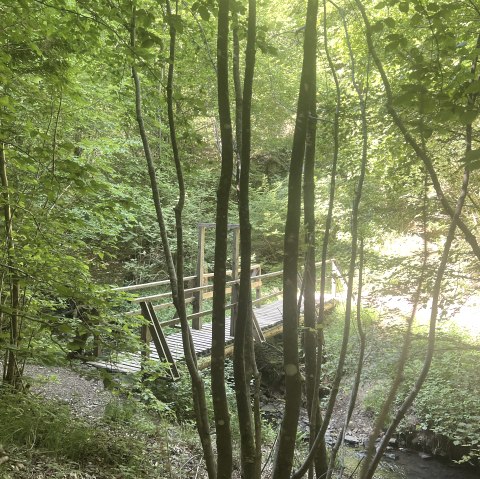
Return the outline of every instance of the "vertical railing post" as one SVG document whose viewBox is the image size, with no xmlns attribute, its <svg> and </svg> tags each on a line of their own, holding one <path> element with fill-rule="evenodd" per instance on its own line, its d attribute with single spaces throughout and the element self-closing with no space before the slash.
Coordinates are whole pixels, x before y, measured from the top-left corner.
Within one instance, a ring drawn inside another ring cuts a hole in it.
<svg viewBox="0 0 480 479">
<path fill-rule="evenodd" d="M 334 299 L 336 298 L 336 275 L 337 277 L 335 265 L 335 260 L 332 259 L 331 262 L 331 294 Z"/>
<path fill-rule="evenodd" d="M 256 291 L 255 298 L 256 300 L 260 300 L 261 298 L 261 279 L 256 281 L 257 285 L 256 283 L 255 293 Z M 255 271 L 254 275 L 257 276 L 261 276 L 261 265 L 257 265 L 259 266 L 255 269 Z M 256 305 L 257 308 L 261 307 L 260 306 L 260 302 L 257 302 Z"/>
<path fill-rule="evenodd" d="M 142 342 L 145 346 L 142 350 L 141 354 L 143 359 L 148 359 L 149 355 L 149 343 L 150 343 L 152 339 L 151 334 L 149 328 L 149 324 L 143 324 L 141 327 L 141 340 Z"/>
<path fill-rule="evenodd" d="M 197 258 L 196 279 L 196 286 L 200 287 L 204 285 L 204 264 L 205 230 L 206 229 L 204 225 L 198 225 L 198 254 Z M 202 311 L 203 307 L 203 290 L 195 292 L 195 298 L 193 310 L 194 313 L 198 313 Z M 198 330 L 202 328 L 202 320 L 201 316 L 192 319 L 192 328 Z"/>
<path fill-rule="evenodd" d="M 233 233 L 232 246 L 232 280 L 239 280 L 239 269 L 240 247 L 240 231 L 239 227 L 235 227 L 232 232 Z M 231 299 L 232 309 L 231 307 L 230 330 L 230 336 L 234 337 L 235 331 L 235 325 L 238 313 L 239 284 L 235 282 L 232 286 Z"/>
</svg>

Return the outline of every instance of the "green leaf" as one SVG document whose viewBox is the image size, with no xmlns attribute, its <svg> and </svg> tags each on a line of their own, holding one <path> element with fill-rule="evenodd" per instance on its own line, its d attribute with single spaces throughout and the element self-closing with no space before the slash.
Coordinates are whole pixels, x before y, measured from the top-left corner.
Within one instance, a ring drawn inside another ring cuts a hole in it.
<svg viewBox="0 0 480 479">
<path fill-rule="evenodd" d="M 143 9 L 141 9 L 137 11 L 137 17 L 136 15 L 137 23 L 138 23 L 147 28 L 152 24 L 155 18 L 154 18 L 153 14 Z"/>
<path fill-rule="evenodd" d="M 200 5 L 198 9 L 198 12 L 203 20 L 208 21 L 210 18 L 210 13 L 206 6 L 202 5 Z"/>
<path fill-rule="evenodd" d="M 419 25 L 422 21 L 423 19 L 421 15 L 417 12 L 410 18 L 410 22 L 411 26 L 415 26 Z"/>
<path fill-rule="evenodd" d="M 391 28 L 395 27 L 396 23 L 394 19 L 392 17 L 388 17 L 383 20 L 384 24 L 390 28 Z"/>
<path fill-rule="evenodd" d="M 404 13 L 408 13 L 410 5 L 409 6 L 409 2 L 405 1 L 401 1 L 398 6 L 400 11 Z"/>
<path fill-rule="evenodd" d="M 385 25 L 384 25 L 383 21 L 378 21 L 371 26 L 371 31 L 375 33 L 375 32 L 379 32 L 383 31 Z"/>
<path fill-rule="evenodd" d="M 470 171 L 474 171 L 480 169 L 480 149 L 476 149 L 478 150 L 473 150 L 466 153 L 465 158 L 465 164 L 468 170 Z"/>
<path fill-rule="evenodd" d="M 180 16 L 175 14 L 173 14 L 169 16 L 167 20 L 170 26 L 171 26 L 175 29 L 177 33 L 182 33 L 183 31 L 183 22 Z"/>
<path fill-rule="evenodd" d="M 466 87 L 465 93 L 469 94 L 472 93 L 480 93 L 480 81 L 478 80 L 471 82 L 467 88 Z"/>
<path fill-rule="evenodd" d="M 156 44 L 155 39 L 151 38 L 145 38 L 147 39 L 143 40 L 141 44 L 141 48 L 150 48 Z"/>
<path fill-rule="evenodd" d="M 465 156 L 465 160 L 467 164 L 470 162 L 477 160 L 480 160 L 480 149 L 475 149 L 477 150 L 474 150 L 467 152 Z"/>
<path fill-rule="evenodd" d="M 477 110 L 466 110 L 458 115 L 461 123 L 465 125 L 471 124 L 478 117 L 479 111 Z"/>
</svg>

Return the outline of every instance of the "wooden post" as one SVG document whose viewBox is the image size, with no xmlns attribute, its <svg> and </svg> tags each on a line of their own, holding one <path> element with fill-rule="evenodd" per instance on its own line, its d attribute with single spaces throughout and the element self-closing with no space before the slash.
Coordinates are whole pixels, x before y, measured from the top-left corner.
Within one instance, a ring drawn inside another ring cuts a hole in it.
<svg viewBox="0 0 480 479">
<path fill-rule="evenodd" d="M 336 271 L 335 267 L 334 260 L 331 260 L 331 294 L 334 299 L 336 298 Z"/>
<path fill-rule="evenodd" d="M 149 328 L 149 324 L 143 324 L 141 327 L 141 340 L 145 345 L 147 347 L 142 350 L 142 356 L 144 359 L 148 359 L 149 355 L 149 344 L 152 339 L 152 337 Z"/>
<path fill-rule="evenodd" d="M 239 280 L 239 268 L 240 246 L 240 230 L 238 226 L 232 230 L 233 235 L 232 242 L 232 280 Z M 230 329 L 230 336 L 234 337 L 235 331 L 235 325 L 238 313 L 239 284 L 236 283 L 232 285 L 231 300 L 232 306 L 231 310 Z"/>
<path fill-rule="evenodd" d="M 174 359 L 169 348 L 164 332 L 154 310 L 153 306 L 151 302 L 140 302 L 142 314 L 148 322 L 146 337 L 150 338 L 149 341 L 153 340 L 153 342 L 157 351 L 159 359 L 166 362 L 170 378 L 174 380 L 178 379 L 180 376 Z M 142 337 L 144 332 L 142 328 Z"/>
<path fill-rule="evenodd" d="M 256 300 L 260 300 L 261 298 L 261 280 L 259 281 L 257 281 L 256 292 Z M 261 276 L 261 265 L 259 265 L 258 268 L 256 268 L 255 272 L 255 276 Z M 260 302 L 259 302 L 255 304 L 258 309 L 260 306 Z"/>
<path fill-rule="evenodd" d="M 96 358 L 100 357 L 102 353 L 101 346 L 101 341 L 99 335 L 94 335 L 93 340 L 93 346 L 94 344 L 93 350 L 93 354 Z"/>
<path fill-rule="evenodd" d="M 205 231 L 206 227 L 201 224 L 198 227 L 198 254 L 197 259 L 196 282 L 196 286 L 200 287 L 204 285 L 204 261 L 205 239 Z M 203 301 L 203 289 L 195 293 L 195 300 L 193 308 L 193 313 L 198 313 L 202 311 L 203 307 L 202 303 Z M 202 317 L 200 316 L 192 319 L 192 325 L 193 329 L 201 330 L 202 326 Z"/>
</svg>

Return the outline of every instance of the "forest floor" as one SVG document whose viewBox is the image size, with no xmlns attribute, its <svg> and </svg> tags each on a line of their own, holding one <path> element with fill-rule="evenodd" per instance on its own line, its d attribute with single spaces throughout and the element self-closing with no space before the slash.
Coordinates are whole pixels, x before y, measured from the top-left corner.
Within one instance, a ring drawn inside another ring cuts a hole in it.
<svg viewBox="0 0 480 479">
<path fill-rule="evenodd" d="M 96 370 L 88 366 L 77 364 L 73 367 L 29 365 L 24 370 L 32 395 L 66 406 L 74 418 L 85 421 L 94 428 L 108 427 L 103 421 L 111 404 L 119 399 L 115 393 L 106 389 Z M 0 468 L 0 479 L 38 479 L 55 478 L 82 479 L 125 478 L 130 477 L 127 472 L 123 474 L 117 472 L 111 475 L 100 466 L 91 462 L 81 466 L 75 462 L 57 462 L 33 448 L 29 451 L 19 450 L 6 450 L 4 454 L 10 456 Z M 169 447 L 172 454 L 170 469 L 178 471 L 170 475 L 156 476 L 160 479 L 171 477 L 183 479 L 201 477 L 201 453 L 184 434 L 179 435 L 172 429 L 172 441 Z M 371 423 L 371 416 L 360 408 L 356 407 L 347 436 L 352 445 L 362 443 L 367 439 Z M 279 393 L 264 392 L 262 399 L 262 408 L 264 416 L 273 424 L 280 420 L 283 403 Z M 342 423 L 345 410 L 348 405 L 348 395 L 341 394 L 333 416 L 329 436 L 332 441 Z M 162 450 L 165 445 L 155 443 L 154 439 L 150 438 L 152 449 Z M 307 421 L 305 413 L 301 420 L 301 430 L 306 431 Z"/>
<path fill-rule="evenodd" d="M 172 394 L 170 405 L 153 415 L 146 413 L 141 404 L 150 401 L 135 384 L 122 388 L 105 388 L 103 375 L 93 367 L 76 363 L 71 366 L 51 366 L 27 365 L 25 372 L 32 398 L 9 409 L 0 404 L 0 421 L 6 430 L 11 420 L 12 434 L 16 434 L 23 427 L 27 429 L 23 447 L 8 442 L 0 431 L 0 479 L 199 479 L 204 477 L 200 447 L 191 421 L 178 422 L 174 415 L 186 408 L 190 393 L 187 382 Z M 388 479 L 411 478 L 466 479 L 478 477 L 478 473 L 452 468 L 419 454 L 395 448 L 388 452 L 375 478 Z M 360 389 L 357 404 L 347 431 L 346 442 L 350 447 L 342 449 L 339 460 L 351 472 L 361 460 L 363 446 L 367 440 L 373 423 L 372 393 L 375 389 L 375 373 L 365 378 Z M 281 377 L 271 377 L 262 389 L 261 406 L 266 425 L 266 445 L 263 458 L 268 459 L 271 446 L 274 442 L 284 405 Z M 332 446 L 343 423 L 349 400 L 349 382 L 352 378 L 346 377 L 345 384 L 340 393 L 327 435 L 327 442 Z M 382 305 L 376 305 L 383 310 L 382 328 L 388 329 L 409 306 L 392 297 Z M 307 438 L 308 423 L 304 410 L 300 419 L 299 437 Z M 269 358 L 281 352 L 272 344 L 264 352 Z M 50 429 L 61 438 L 47 442 Z M 263 375 L 275 374 L 275 365 L 271 371 L 263 371 Z M 377 330 L 378 341 L 382 342 L 381 330 Z M 264 477 L 269 477 L 267 464 Z M 13 423 L 24 420 L 18 425 Z"/>
</svg>

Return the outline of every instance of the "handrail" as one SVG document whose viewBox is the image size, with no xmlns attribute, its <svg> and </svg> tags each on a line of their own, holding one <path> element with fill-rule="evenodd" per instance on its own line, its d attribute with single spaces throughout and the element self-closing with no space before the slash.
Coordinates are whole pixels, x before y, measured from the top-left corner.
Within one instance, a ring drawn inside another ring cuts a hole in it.
<svg viewBox="0 0 480 479">
<path fill-rule="evenodd" d="M 149 283 L 144 283 L 135 285 L 131 285 L 119 287 L 115 287 L 110 290 L 114 291 L 121 292 L 129 291 L 133 291 L 141 289 L 150 289 L 158 286 L 162 286 L 169 285 L 171 281 L 168 279 L 158 281 Z M 197 277 L 197 275 L 192 275 L 183 278 L 184 282 L 195 280 Z M 211 278 L 215 275 L 212 271 L 211 273 L 205 273 L 202 278 Z M 255 264 L 251 266 L 251 271 L 259 268 L 261 264 Z M 226 270 L 227 277 L 232 274 L 232 270 Z"/>
<path fill-rule="evenodd" d="M 143 296 L 135 298 L 131 301 L 138 303 L 148 301 L 157 301 L 171 296 L 172 292 L 170 291 L 165 293 L 161 293 L 154 295 Z M 145 289 L 155 285 L 164 285 L 169 284 L 169 280 L 158 281 L 158 282 L 123 287 L 112 289 L 115 291 L 124 291 L 136 289 Z M 283 275 L 283 270 L 279 270 L 250 277 L 251 282 L 258 282 L 262 280 L 277 277 Z M 199 291 L 209 291 L 213 289 L 213 283 L 206 285 L 184 289 L 184 294 L 192 294 Z M 335 275 L 341 280 L 346 288 L 347 284 L 337 264 L 335 259 L 331 259 L 332 266 L 335 270 Z M 173 305 L 173 301 L 168 303 L 164 303 L 155 307 L 156 311 Z M 231 286 L 239 283 L 240 279 L 226 281 L 225 286 Z M 253 271 L 258 269 L 261 265 L 252 265 L 251 270 Z M 195 276 L 184 277 L 184 281 L 195 279 Z M 266 296 L 251 302 L 254 303 L 266 299 Z M 203 277 L 213 277 L 213 273 L 206 273 Z M 280 291 L 272 296 L 279 296 L 284 291 Z M 226 305 L 225 309 L 236 305 L 236 303 L 230 305 Z M 321 262 L 316 262 L 315 267 L 321 266 Z M 208 314 L 205 310 L 203 315 L 194 315 L 199 317 Z M 130 312 L 126 314 L 132 315 L 137 314 L 136 312 Z M 194 298 L 187 298 L 188 302 L 192 302 Z M 226 274 L 231 273 L 229 269 Z"/>
<path fill-rule="evenodd" d="M 201 310 L 202 301 L 213 296 L 213 284 L 200 284 L 202 285 L 184 289 L 184 292 L 187 296 L 184 302 L 189 304 L 193 303 L 194 307 L 193 312 L 187 315 L 186 319 L 192 322 L 193 329 L 201 329 L 201 317 L 213 314 L 213 309 Z M 283 270 L 260 274 L 261 270 L 261 264 L 253 264 L 251 268 L 250 282 L 252 288 L 256 289 L 256 294 L 251 302 L 253 306 L 272 298 L 283 295 L 283 288 L 262 296 L 261 289 L 263 280 L 279 277 L 283 275 Z M 133 303 L 151 303 L 147 306 L 152 312 L 175 307 L 171 299 L 172 291 L 163 293 L 141 296 L 129 300 Z M 238 297 L 235 293 L 235 289 L 240 282 L 237 273 L 233 274 L 231 270 L 227 270 L 227 275 L 234 278 L 224 283 L 230 296 L 230 303 L 224 306 L 224 310 L 232 309 L 230 334 L 234 336 L 234 318 L 238 303 Z M 154 288 L 160 286 L 166 286 L 170 284 L 170 280 L 161 280 L 156 282 L 112 288 L 113 291 L 123 292 Z M 335 259 L 331 259 L 332 277 L 332 293 L 335 297 L 335 278 L 339 278 L 346 288 L 347 283 Z M 203 273 L 199 275 L 193 275 L 182 278 L 184 282 L 196 280 L 200 278 L 205 279 L 212 278 L 215 273 Z M 168 320 L 158 322 L 160 327 L 174 326 L 181 322 L 178 316 Z M 140 309 L 123 313 L 128 316 L 140 315 L 144 313 Z M 147 325 L 142 325 L 142 340 L 147 341 Z M 158 300 L 170 298 L 170 301 L 158 303 Z M 314 267 L 318 268 L 322 263 L 317 262 Z M 211 292 L 203 294 L 206 290 Z M 150 304 L 155 301 L 157 304 Z"/>
<path fill-rule="evenodd" d="M 201 317 L 212 314 L 214 310 L 206 310 L 195 313 L 188 315 L 186 319 L 189 320 Z M 281 290 L 274 292 L 269 294 L 258 299 L 252 300 L 252 304 L 256 304 L 265 300 L 278 296 L 282 294 Z M 173 318 L 173 319 L 161 322 L 160 324 L 165 327 L 177 325 L 180 322 L 180 318 Z M 234 306 L 238 305 L 238 303 L 231 303 L 224 306 L 226 310 Z M 173 303 L 165 303 L 159 306 L 169 305 L 173 305 Z M 155 306 L 154 305 L 154 310 L 157 310 Z M 192 297 L 188 299 L 193 299 Z"/>
<path fill-rule="evenodd" d="M 139 302 L 152 301 L 161 299 L 166 298 L 172 295 L 172 291 L 165 293 L 159 293 L 161 294 L 135 298 L 133 301 L 135 302 Z M 183 293 L 188 294 L 200 291 L 209 290 L 213 290 L 213 284 L 207 285 L 185 289 Z M 237 280 L 232 280 L 225 282 L 225 286 L 229 286 L 240 283 L 240 279 L 235 279 Z M 257 276 L 252 276 L 250 281 L 257 281 L 261 279 L 261 275 Z"/>
</svg>

